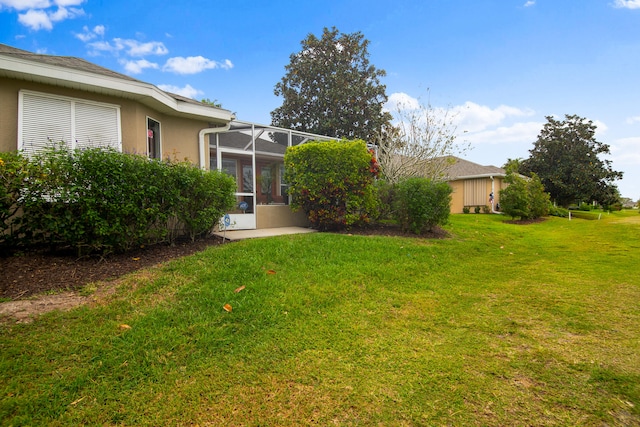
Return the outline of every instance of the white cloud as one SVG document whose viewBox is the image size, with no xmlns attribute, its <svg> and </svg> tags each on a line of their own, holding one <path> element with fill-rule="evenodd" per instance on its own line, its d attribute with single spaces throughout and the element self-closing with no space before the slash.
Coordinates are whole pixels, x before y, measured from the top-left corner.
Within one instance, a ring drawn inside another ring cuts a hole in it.
<svg viewBox="0 0 640 427">
<path fill-rule="evenodd" d="M 5 7 L 11 9 L 19 10 L 38 9 L 42 9 L 47 8 L 51 6 L 51 2 L 48 0 L 0 0 L 0 7 Z"/>
<path fill-rule="evenodd" d="M 130 39 L 114 38 L 112 42 L 104 41 L 100 41 L 88 43 L 88 46 L 93 50 L 89 53 L 96 56 L 102 52 L 108 52 L 117 55 L 121 52 L 129 56 L 136 57 L 140 57 L 150 55 L 164 55 L 169 52 L 165 45 L 161 42 L 140 42 L 136 40 Z M 104 34 L 104 28 L 101 28 L 102 34 Z"/>
<path fill-rule="evenodd" d="M 524 7 L 530 7 L 535 5 L 537 3 L 533 0 L 528 0 L 524 5 Z"/>
<path fill-rule="evenodd" d="M 113 40 L 118 51 L 126 49 L 127 55 L 132 56 L 160 55 L 164 55 L 168 53 L 168 50 L 162 42 L 149 42 L 143 43 L 136 40 L 116 38 Z"/>
<path fill-rule="evenodd" d="M 418 110 L 420 107 L 420 101 L 403 92 L 394 93 L 389 96 L 386 104 L 385 105 L 385 109 L 390 112 L 394 113 L 393 112 L 405 110 Z"/>
<path fill-rule="evenodd" d="M 493 109 L 487 106 L 477 104 L 468 100 L 462 106 L 456 106 L 452 108 L 459 129 L 469 132 L 477 132 L 482 131 L 488 128 L 497 126 L 510 117 L 522 117 L 531 116 L 535 114 L 531 109 L 522 109 L 505 105 L 501 105 Z"/>
<path fill-rule="evenodd" d="M 75 37 L 82 41 L 86 43 L 98 37 L 104 36 L 105 32 L 105 27 L 102 25 L 97 25 L 93 29 L 89 29 L 88 26 L 83 26 L 83 33 L 75 33 Z"/>
<path fill-rule="evenodd" d="M 609 128 L 605 123 L 599 120 L 593 120 L 593 125 L 597 126 L 596 127 L 595 135 L 597 139 L 602 138 Z"/>
<path fill-rule="evenodd" d="M 615 164 L 630 165 L 640 165 L 640 137 L 629 137 L 615 140 L 610 146 L 611 153 Z"/>
<path fill-rule="evenodd" d="M 34 9 L 47 9 L 51 7 L 61 7 L 78 6 L 85 2 L 85 0 L 11 0 L 0 0 L 0 8 L 3 7 L 20 11 Z"/>
<path fill-rule="evenodd" d="M 614 4 L 612 5 L 617 8 L 636 9 L 640 9 L 640 0 L 615 0 Z"/>
<path fill-rule="evenodd" d="M 186 98 L 196 99 L 196 97 L 203 95 L 203 92 L 194 88 L 188 84 L 186 86 L 181 88 L 176 86 L 170 85 L 158 85 L 159 88 L 164 91 L 169 92 L 183 96 L 188 97 Z"/>
<path fill-rule="evenodd" d="M 54 23 L 84 15 L 84 10 L 80 8 L 68 7 L 82 4 L 84 0 L 0 0 L 0 8 L 6 7 L 20 12 L 26 11 L 18 14 L 18 22 L 32 30 L 37 31 L 42 29 L 47 30 L 51 30 Z"/>
<path fill-rule="evenodd" d="M 538 134 L 545 124 L 542 122 L 519 122 L 509 126 L 502 126 L 477 132 L 467 133 L 463 136 L 465 140 L 472 144 L 489 144 L 512 143 L 528 143 L 532 144 L 536 141 Z"/>
<path fill-rule="evenodd" d="M 36 10 L 32 9 L 24 13 L 18 15 L 18 21 L 23 25 L 35 31 L 42 29 L 49 30 L 53 29 L 53 24 L 51 20 L 46 12 L 42 10 Z"/>
<path fill-rule="evenodd" d="M 159 69 L 159 64 L 151 62 L 145 59 L 140 60 L 133 61 L 121 60 L 120 62 L 124 67 L 127 72 L 131 74 L 138 74 L 142 73 L 146 69 Z"/>
<path fill-rule="evenodd" d="M 626 123 L 629 124 L 633 124 L 637 122 L 640 122 L 640 116 L 633 116 L 635 117 L 630 117 L 626 119 Z"/>
<path fill-rule="evenodd" d="M 215 69 L 219 68 L 228 69 L 234 68 L 232 62 L 228 59 L 221 63 L 219 62 L 208 59 L 201 56 L 197 56 L 193 57 L 178 57 L 170 58 L 163 67 L 163 71 L 168 71 L 180 74 L 194 74 L 199 73 L 207 69 Z"/>
</svg>

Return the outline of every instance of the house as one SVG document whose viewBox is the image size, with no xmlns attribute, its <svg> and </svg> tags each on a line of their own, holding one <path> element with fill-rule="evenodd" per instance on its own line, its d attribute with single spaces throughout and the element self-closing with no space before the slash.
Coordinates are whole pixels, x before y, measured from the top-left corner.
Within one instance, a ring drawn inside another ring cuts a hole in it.
<svg viewBox="0 0 640 427">
<path fill-rule="evenodd" d="M 446 179 L 453 190 L 452 194 L 451 213 L 462 213 L 464 208 L 467 207 L 473 212 L 476 206 L 483 210 L 485 206 L 489 209 L 496 211 L 499 204 L 500 194 L 500 190 L 504 189 L 507 185 L 504 181 L 507 172 L 504 169 L 493 166 L 485 166 L 452 156 L 449 163 L 444 172 Z M 490 199 L 493 194 L 493 200 Z"/>
<path fill-rule="evenodd" d="M 287 146 L 303 143 L 311 139 L 318 140 L 331 138 L 235 120 L 234 114 L 229 111 L 163 91 L 156 86 L 113 71 L 79 58 L 37 54 L 0 44 L 0 151 L 21 150 L 29 155 L 57 143 L 68 144 L 71 148 L 110 147 L 123 152 L 141 154 L 153 158 L 187 159 L 203 168 L 221 169 L 235 177 L 238 185 L 236 209 L 229 213 L 229 228 L 266 228 L 307 224 L 303 213 L 293 213 L 287 204 L 286 187 L 282 180 L 284 152 Z"/>
<path fill-rule="evenodd" d="M 73 148 L 92 147 L 111 147 L 121 151 L 147 155 L 152 158 L 186 158 L 206 164 L 208 152 L 199 135 L 203 129 L 225 129 L 235 117 L 230 111 L 213 107 L 176 95 L 165 92 L 153 85 L 104 68 L 79 58 L 36 54 L 0 44 L 0 151 L 22 150 L 28 154 L 38 151 L 50 144 L 64 142 Z"/>
<path fill-rule="evenodd" d="M 288 205 L 283 160 L 286 148 L 314 140 L 327 140 L 333 138 L 237 120 L 230 111 L 166 92 L 153 85 L 110 70 L 79 58 L 37 54 L 0 44 L 0 151 L 21 150 L 29 155 L 53 144 L 64 143 L 73 148 L 96 147 L 110 147 L 120 151 L 145 155 L 151 158 L 187 159 L 203 168 L 220 169 L 235 177 L 237 184 L 235 209 L 228 213 L 228 229 L 269 228 L 308 224 L 303 212 L 292 212 Z M 452 213 L 461 213 L 464 207 L 489 206 L 489 194 L 493 191 L 495 204 L 499 203 L 499 190 L 503 188 L 504 170 L 491 166 L 483 166 L 457 158 L 452 158 L 445 173 L 453 189 Z"/>
</svg>

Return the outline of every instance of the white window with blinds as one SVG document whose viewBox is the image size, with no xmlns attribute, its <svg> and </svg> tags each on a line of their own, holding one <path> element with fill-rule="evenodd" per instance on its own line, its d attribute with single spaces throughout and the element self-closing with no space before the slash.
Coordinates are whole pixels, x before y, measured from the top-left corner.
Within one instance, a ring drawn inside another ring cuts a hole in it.
<svg viewBox="0 0 640 427">
<path fill-rule="evenodd" d="M 122 147 L 120 112 L 120 106 L 28 91 L 20 91 L 19 95 L 18 130 L 18 149 L 28 155 L 32 155 L 44 149 L 61 143 L 72 149 L 80 149 L 93 147 L 110 148 L 121 151 Z"/>
</svg>

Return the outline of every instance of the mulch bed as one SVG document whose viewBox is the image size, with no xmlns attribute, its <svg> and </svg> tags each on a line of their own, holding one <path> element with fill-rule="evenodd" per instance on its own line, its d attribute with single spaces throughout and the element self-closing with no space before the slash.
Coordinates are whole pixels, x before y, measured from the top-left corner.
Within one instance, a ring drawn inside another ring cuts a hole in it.
<svg viewBox="0 0 640 427">
<path fill-rule="evenodd" d="M 112 254 L 105 257 L 87 257 L 79 258 L 71 254 L 54 254 L 42 251 L 32 251 L 7 257 L 0 257 L 0 298 L 19 299 L 48 291 L 77 290 L 89 283 L 115 278 L 142 268 L 158 264 L 168 260 L 192 254 L 203 250 L 210 246 L 223 243 L 220 238 L 212 236 L 206 238 L 198 239 L 194 242 L 189 241 L 179 242 L 174 245 L 160 244 L 148 246 L 123 254 Z"/>
</svg>

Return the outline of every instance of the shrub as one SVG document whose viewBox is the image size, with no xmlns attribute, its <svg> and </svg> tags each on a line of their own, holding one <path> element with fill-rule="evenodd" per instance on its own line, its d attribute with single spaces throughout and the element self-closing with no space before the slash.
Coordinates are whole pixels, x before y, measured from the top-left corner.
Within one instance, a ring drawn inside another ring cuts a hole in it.
<svg viewBox="0 0 640 427">
<path fill-rule="evenodd" d="M 159 241 L 167 235 L 166 224 L 175 200 L 170 186 L 166 186 L 168 176 L 167 171 L 159 161 L 151 161 L 141 156 L 126 155 L 110 150 L 92 149 L 72 152 L 61 148 L 44 151 L 33 159 L 40 172 L 32 178 L 26 188 L 24 204 L 24 220 L 33 234 L 35 242 L 42 242 L 52 247 L 65 246 L 75 247 L 80 251 L 121 251 L 149 241 Z"/>
<path fill-rule="evenodd" d="M 445 182 L 435 182 L 425 178 L 419 178 L 413 177 L 400 182 L 396 188 L 394 208 L 399 223 L 404 231 L 409 231 L 416 234 L 421 234 L 427 231 L 431 231 L 436 225 L 445 225 L 449 218 L 452 188 Z"/>
<path fill-rule="evenodd" d="M 395 185 L 383 179 L 379 179 L 374 182 L 374 187 L 377 199 L 378 210 L 373 219 L 378 220 L 393 220 L 395 216 L 393 208 L 395 195 Z"/>
<path fill-rule="evenodd" d="M 569 211 L 568 209 L 556 206 L 550 205 L 549 208 L 549 215 L 554 216 L 561 217 L 565 218 L 569 216 Z"/>
<path fill-rule="evenodd" d="M 292 198 L 291 205 L 292 209 L 303 209 L 314 227 L 323 230 L 340 229 L 369 222 L 371 218 L 377 211 L 377 202 L 373 182 L 378 173 L 378 163 L 363 141 L 344 141 L 312 142 L 288 148 L 285 154 L 285 179 L 289 184 L 289 194 Z"/>
<path fill-rule="evenodd" d="M 480 206 L 475 206 L 474 208 L 474 212 L 475 214 L 479 214 L 481 209 Z"/>
<path fill-rule="evenodd" d="M 538 218 L 547 214 L 550 201 L 549 194 L 544 192 L 544 188 L 539 178 L 535 173 L 530 179 L 526 179 L 520 175 L 512 171 L 508 171 L 504 181 L 510 184 L 508 187 L 500 191 L 500 200 L 501 210 L 513 218 L 519 217 L 522 219 L 533 219 Z"/>
<path fill-rule="evenodd" d="M 469 214 L 470 212 L 470 207 L 466 206 L 464 206 L 463 209 L 463 213 L 465 214 Z"/>
<path fill-rule="evenodd" d="M 233 207 L 235 200 L 234 193 L 236 186 L 233 178 L 221 171 L 205 171 L 197 168 L 189 163 L 184 162 L 172 166 L 173 183 L 178 193 L 178 202 L 175 207 L 175 214 L 180 223 L 184 225 L 184 233 L 188 235 L 192 241 L 199 235 L 211 231 L 215 225 L 228 209 Z"/>
<path fill-rule="evenodd" d="M 124 154 L 112 150 L 94 149 L 71 151 L 55 147 L 36 156 L 31 163 L 33 168 L 24 188 L 21 203 L 23 210 L 22 223 L 27 245 L 45 244 L 51 247 L 73 247 L 79 252 L 96 252 L 125 251 L 138 245 L 172 240 L 178 231 L 184 230 L 193 238 L 198 234 L 211 229 L 227 208 L 233 204 L 233 180 L 216 172 L 204 172 L 187 163 L 174 163 L 148 159 L 143 156 Z M 173 227 L 177 220 L 183 223 Z"/>
<path fill-rule="evenodd" d="M 547 215 L 549 210 L 550 202 L 550 195 L 544 191 L 544 187 L 539 177 L 534 173 L 532 173 L 531 179 L 527 181 L 527 189 L 529 196 L 529 218 L 539 218 Z"/>
<path fill-rule="evenodd" d="M 7 247 L 16 244 L 20 219 L 18 214 L 20 209 L 19 200 L 21 196 L 21 191 L 25 184 L 30 172 L 30 164 L 27 159 L 17 152 L 12 152 L 8 153 L 0 153 L 0 247 Z"/>
</svg>

